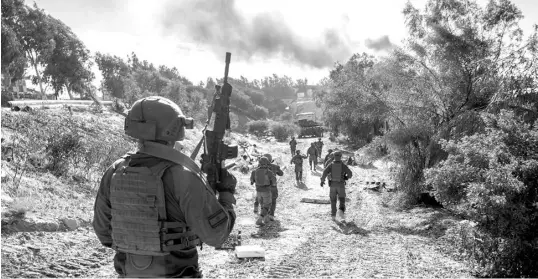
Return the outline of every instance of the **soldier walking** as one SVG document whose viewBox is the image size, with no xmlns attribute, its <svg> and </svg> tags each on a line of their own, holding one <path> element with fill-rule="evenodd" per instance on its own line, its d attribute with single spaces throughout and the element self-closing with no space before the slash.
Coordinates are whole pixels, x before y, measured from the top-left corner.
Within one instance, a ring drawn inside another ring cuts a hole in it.
<svg viewBox="0 0 538 279">
<path fill-rule="evenodd" d="M 324 144 L 321 138 L 320 137 L 316 143 L 316 146 L 318 150 L 318 155 L 321 161 L 321 159 L 323 146 Z"/>
<path fill-rule="evenodd" d="M 292 137 L 291 141 L 289 143 L 291 151 L 291 156 L 294 156 L 296 152 L 297 140 L 296 142 L 295 137 Z"/>
<path fill-rule="evenodd" d="M 341 160 L 342 154 L 340 151 L 334 152 L 334 158 L 333 162 L 329 163 L 323 172 L 320 185 L 323 187 L 327 176 L 330 189 L 331 215 L 332 220 L 335 220 L 336 215 L 337 211 L 336 206 L 337 200 L 339 200 L 339 216 L 341 219 L 345 219 L 345 209 L 346 211 L 345 202 L 346 193 L 345 189 L 346 181 L 352 177 L 352 173 L 348 166 L 344 164 Z"/>
<path fill-rule="evenodd" d="M 293 156 L 290 162 L 290 164 L 294 164 L 295 166 L 295 170 L 296 180 L 297 182 L 302 181 L 303 167 L 303 160 L 307 158 L 307 156 L 303 155 L 300 154 L 300 150 L 297 150 L 295 156 Z"/>
<path fill-rule="evenodd" d="M 309 160 L 310 170 L 316 170 L 317 163 L 317 159 L 319 155 L 318 150 L 315 146 L 315 144 L 316 143 L 312 142 L 310 147 L 308 148 L 307 153 Z"/>
<path fill-rule="evenodd" d="M 256 222 L 256 225 L 262 226 L 270 222 L 269 213 L 271 206 L 272 200 L 271 187 L 274 183 L 276 186 L 276 178 L 274 174 L 270 169 L 270 161 L 264 156 L 262 156 L 259 161 L 259 167 L 252 171 L 250 180 L 252 185 L 256 185 L 257 198 L 259 203 L 261 206 L 261 211 L 259 216 Z"/>
<path fill-rule="evenodd" d="M 275 212 L 278 195 L 277 181 L 275 178 L 274 184 L 271 185 L 271 199 L 272 197 L 271 207 L 269 211 L 269 220 L 274 221 Z M 269 168 L 275 175 L 282 176 L 284 174 L 280 167 L 281 166 L 276 165 L 270 154 L 264 154 L 263 156 L 267 158 L 269 161 Z M 254 204 L 254 212 L 258 214 L 259 200 L 258 202 L 257 198 Z"/>
</svg>

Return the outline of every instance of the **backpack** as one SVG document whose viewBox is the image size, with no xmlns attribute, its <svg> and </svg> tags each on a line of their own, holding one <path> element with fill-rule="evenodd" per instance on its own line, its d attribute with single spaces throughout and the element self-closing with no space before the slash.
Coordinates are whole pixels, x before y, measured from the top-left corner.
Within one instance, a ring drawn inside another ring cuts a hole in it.
<svg viewBox="0 0 538 279">
<path fill-rule="evenodd" d="M 336 182 L 342 182 L 343 180 L 343 169 L 342 162 L 333 162 L 331 165 L 331 181 Z"/>
<path fill-rule="evenodd" d="M 293 162 L 298 165 L 302 163 L 303 159 L 299 156 L 296 155 L 293 159 Z"/>
<path fill-rule="evenodd" d="M 259 169 L 255 170 L 255 182 L 257 186 L 270 186 L 271 182 L 269 178 L 268 171 L 268 169 L 266 168 L 257 168 Z"/>
</svg>

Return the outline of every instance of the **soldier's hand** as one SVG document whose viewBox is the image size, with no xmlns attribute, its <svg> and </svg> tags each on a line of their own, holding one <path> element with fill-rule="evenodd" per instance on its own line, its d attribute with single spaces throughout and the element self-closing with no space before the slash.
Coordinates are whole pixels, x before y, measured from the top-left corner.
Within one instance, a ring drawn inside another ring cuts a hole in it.
<svg viewBox="0 0 538 279">
<path fill-rule="evenodd" d="M 223 170 L 223 175 L 220 180 L 222 181 L 216 185 L 216 190 L 219 192 L 229 192 L 233 194 L 235 194 L 236 189 L 237 181 L 234 175 L 229 172 L 228 170 Z"/>
<path fill-rule="evenodd" d="M 325 182 L 323 181 L 321 181 L 320 186 L 323 187 Z"/>
</svg>

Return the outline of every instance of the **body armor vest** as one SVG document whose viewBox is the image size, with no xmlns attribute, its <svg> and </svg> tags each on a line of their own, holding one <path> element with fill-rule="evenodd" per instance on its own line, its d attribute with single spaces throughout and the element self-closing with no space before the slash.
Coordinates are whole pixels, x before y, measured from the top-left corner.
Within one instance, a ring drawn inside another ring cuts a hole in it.
<svg viewBox="0 0 538 279">
<path fill-rule="evenodd" d="M 340 182 L 344 181 L 343 179 L 342 166 L 342 162 L 333 162 L 331 166 L 331 181 L 336 182 Z"/>
<path fill-rule="evenodd" d="M 261 167 L 257 169 L 255 173 L 255 182 L 257 186 L 270 186 L 271 183 L 268 175 L 268 171 L 267 167 Z"/>
<path fill-rule="evenodd" d="M 162 162 L 150 168 L 146 167 L 127 167 L 129 159 L 127 156 L 125 163 L 118 167 L 112 177 L 110 191 L 112 237 L 114 244 L 113 248 L 119 251 L 134 254 L 160 256 L 166 255 L 173 251 L 177 251 L 196 246 L 200 242 L 198 238 L 184 222 L 167 222 L 164 187 L 162 177 L 166 169 L 176 164 L 169 162 Z"/>
</svg>

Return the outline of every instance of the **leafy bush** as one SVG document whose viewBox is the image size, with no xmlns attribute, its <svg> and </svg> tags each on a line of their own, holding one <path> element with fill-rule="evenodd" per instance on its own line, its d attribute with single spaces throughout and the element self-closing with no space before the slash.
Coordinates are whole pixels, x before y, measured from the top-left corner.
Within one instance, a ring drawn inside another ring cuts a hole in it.
<svg viewBox="0 0 538 279">
<path fill-rule="evenodd" d="M 247 123 L 247 126 L 248 132 L 257 136 L 260 136 L 267 132 L 269 126 L 269 122 L 265 120 L 258 120 L 256 121 L 251 121 Z"/>
<path fill-rule="evenodd" d="M 443 142 L 443 147 L 449 154 L 447 159 L 438 166 L 425 172 L 426 183 L 431 184 L 436 191 L 435 195 L 438 201 L 477 223 L 477 233 L 481 234 L 480 241 L 468 240 L 468 246 L 473 248 L 470 255 L 488 276 L 503 277 L 538 276 L 538 268 L 535 264 L 538 260 L 538 237 L 536 233 L 538 229 L 538 128 L 533 128 L 514 117 L 512 113 L 503 112 L 497 116 L 484 114 L 484 120 L 487 125 L 486 132 L 464 137 L 460 140 Z"/>
<path fill-rule="evenodd" d="M 273 135 L 278 141 L 284 141 L 298 133 L 300 129 L 301 128 L 296 125 L 291 123 L 285 123 L 273 122 L 270 128 Z"/>
<path fill-rule="evenodd" d="M 255 117 L 259 119 L 263 119 L 267 118 L 268 114 L 268 109 L 264 107 L 258 106 L 257 105 L 250 109 L 250 113 L 251 113 L 253 117 Z"/>
</svg>

